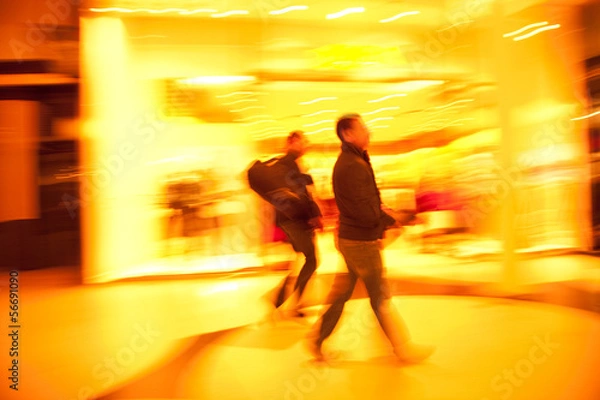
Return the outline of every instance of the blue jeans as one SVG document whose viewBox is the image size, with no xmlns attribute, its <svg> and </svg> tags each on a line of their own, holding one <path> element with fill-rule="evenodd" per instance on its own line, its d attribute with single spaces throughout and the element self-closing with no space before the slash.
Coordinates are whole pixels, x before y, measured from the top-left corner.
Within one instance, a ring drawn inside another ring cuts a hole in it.
<svg viewBox="0 0 600 400">
<path fill-rule="evenodd" d="M 403 321 L 392 304 L 388 284 L 383 275 L 383 268 L 379 241 L 358 241 L 338 238 L 338 247 L 347 265 L 348 273 L 336 276 L 327 300 L 331 307 L 322 315 L 316 343 L 320 346 L 326 338 L 331 335 L 341 316 L 345 304 L 352 296 L 357 280 L 361 279 L 364 283 L 370 299 L 371 306 L 381 327 L 395 349 L 410 339 Z"/>
<path fill-rule="evenodd" d="M 286 222 L 280 226 L 287 236 L 295 251 L 303 254 L 305 258 L 305 262 L 299 273 L 293 290 L 298 292 L 298 298 L 301 298 L 307 284 L 317 267 L 317 261 L 315 243 L 315 234 L 313 229 L 309 227 L 305 222 Z M 275 304 L 276 307 L 281 306 L 292 293 L 287 293 L 286 287 L 292 278 L 289 273 L 281 285 Z"/>
</svg>

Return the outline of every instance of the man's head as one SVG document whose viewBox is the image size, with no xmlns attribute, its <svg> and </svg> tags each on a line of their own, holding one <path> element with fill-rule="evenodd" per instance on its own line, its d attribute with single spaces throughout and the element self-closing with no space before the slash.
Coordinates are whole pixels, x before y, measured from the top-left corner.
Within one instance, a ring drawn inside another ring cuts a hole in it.
<svg viewBox="0 0 600 400">
<path fill-rule="evenodd" d="M 370 140 L 370 133 L 359 114 L 346 114 L 338 119 L 336 127 L 336 132 L 341 141 L 346 143 L 350 143 L 362 150 L 367 150 Z"/>
<path fill-rule="evenodd" d="M 300 156 L 304 155 L 308 149 L 309 145 L 310 144 L 303 131 L 293 131 L 288 135 L 287 140 L 287 147 L 288 151 L 292 151 Z"/>
</svg>

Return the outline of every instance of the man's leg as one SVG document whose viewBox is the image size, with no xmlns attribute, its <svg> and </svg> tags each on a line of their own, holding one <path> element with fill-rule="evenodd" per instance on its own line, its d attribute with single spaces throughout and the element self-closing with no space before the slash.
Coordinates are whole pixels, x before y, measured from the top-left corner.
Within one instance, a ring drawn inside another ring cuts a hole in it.
<svg viewBox="0 0 600 400">
<path fill-rule="evenodd" d="M 316 270 L 317 266 L 317 261 L 315 243 L 315 234 L 313 230 L 307 229 L 304 225 L 291 223 L 293 224 L 285 224 L 282 228 L 288 237 L 295 251 L 303 254 L 305 258 L 305 262 L 300 271 L 294 287 L 298 302 L 299 302 L 310 279 Z"/>
<path fill-rule="evenodd" d="M 349 270 L 354 272 L 365 284 L 370 300 L 371 306 L 384 332 L 394 347 L 398 346 L 409 340 L 409 335 L 404 323 L 391 303 L 389 289 L 386 281 L 383 277 L 383 267 L 378 241 L 353 241 L 340 239 L 340 249 L 344 255 Z"/>
<path fill-rule="evenodd" d="M 369 242 L 362 253 L 362 263 L 356 266 L 358 274 L 365 284 L 370 299 L 370 303 L 381 327 L 395 349 L 410 341 L 410 335 L 405 323 L 399 314 L 391 301 L 391 296 L 387 280 L 383 277 L 383 268 L 380 250 L 378 242 Z"/>
<path fill-rule="evenodd" d="M 316 270 L 317 266 L 317 261 L 315 243 L 315 236 L 314 231 L 302 231 L 300 240 L 299 241 L 299 249 L 305 258 L 305 262 L 299 273 L 294 289 L 298 291 L 298 296 L 300 299 L 310 279 Z"/>
<path fill-rule="evenodd" d="M 357 276 L 352 272 L 350 271 L 346 274 L 337 274 L 335 278 L 330 292 L 326 301 L 331 304 L 321 318 L 317 343 L 320 345 L 331 335 L 341 316 L 346 302 L 349 300 L 353 293 L 357 280 Z"/>
<path fill-rule="evenodd" d="M 434 351 L 434 346 L 423 345 L 412 342 L 409 332 L 404 321 L 392 303 L 389 288 L 387 281 L 383 276 L 383 268 L 380 250 L 378 242 L 365 242 L 365 246 L 361 249 L 360 254 L 356 254 L 349 268 L 353 268 L 364 283 L 369 295 L 372 308 L 382 329 L 392 345 L 395 353 L 402 362 L 419 362 L 429 357 Z"/>
<path fill-rule="evenodd" d="M 291 279 L 291 274 L 288 274 L 281 284 L 274 304 L 276 309 L 277 308 L 278 308 L 284 303 L 288 296 L 286 295 L 287 289 L 288 284 Z"/>
</svg>

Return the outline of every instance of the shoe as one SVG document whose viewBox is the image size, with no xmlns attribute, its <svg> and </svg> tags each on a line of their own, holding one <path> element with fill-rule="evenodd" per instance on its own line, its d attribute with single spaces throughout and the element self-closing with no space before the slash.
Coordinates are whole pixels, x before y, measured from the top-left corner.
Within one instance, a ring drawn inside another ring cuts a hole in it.
<svg viewBox="0 0 600 400">
<path fill-rule="evenodd" d="M 435 346 L 419 344 L 412 342 L 406 342 L 402 347 L 393 349 L 395 354 L 401 362 L 410 363 L 417 363 L 423 361 L 431 356 L 435 350 Z"/>
<path fill-rule="evenodd" d="M 321 344 L 319 344 L 315 338 L 309 337 L 305 340 L 305 346 L 308 351 L 313 357 L 315 361 L 321 362 L 325 361 L 325 357 L 323 353 L 322 354 L 322 349 Z"/>
</svg>

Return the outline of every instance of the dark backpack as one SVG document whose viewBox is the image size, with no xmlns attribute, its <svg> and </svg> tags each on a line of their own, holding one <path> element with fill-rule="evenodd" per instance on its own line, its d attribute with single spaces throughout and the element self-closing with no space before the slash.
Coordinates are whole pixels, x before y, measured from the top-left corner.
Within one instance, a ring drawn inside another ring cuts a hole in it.
<svg viewBox="0 0 600 400">
<path fill-rule="evenodd" d="M 309 199 L 296 193 L 291 186 L 288 175 L 289 171 L 284 165 L 278 163 L 279 158 L 274 158 L 264 162 L 257 160 L 251 165 L 247 172 L 248 181 L 250 188 L 254 191 L 262 198 L 274 206 L 276 210 L 280 211 L 287 217 L 292 220 L 307 219 L 309 215 Z"/>
</svg>

